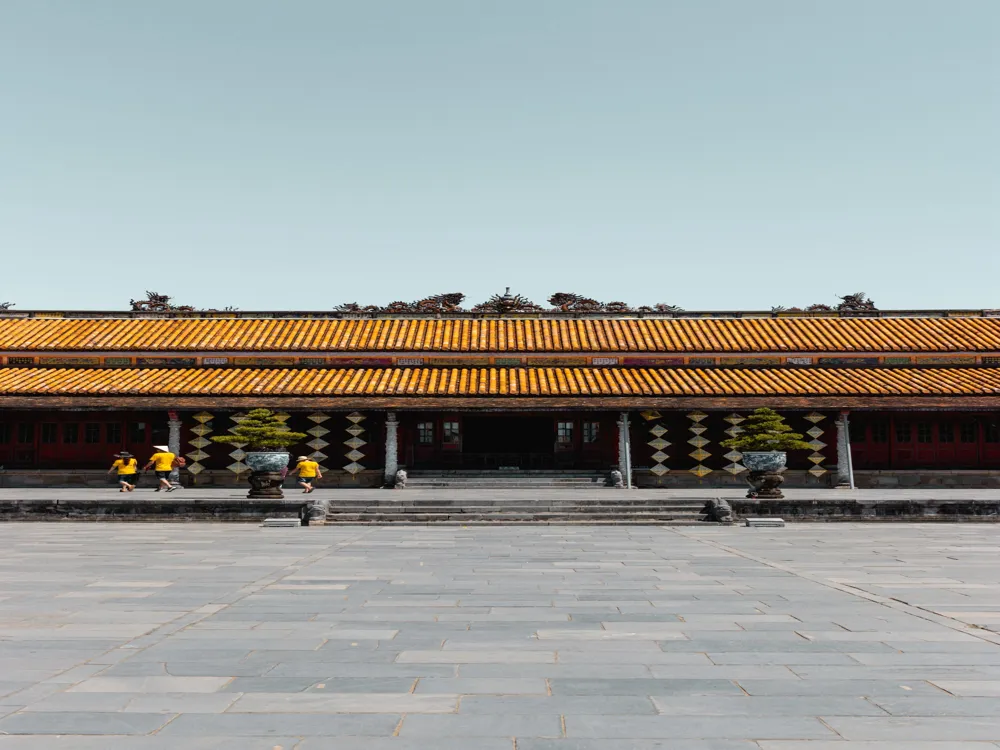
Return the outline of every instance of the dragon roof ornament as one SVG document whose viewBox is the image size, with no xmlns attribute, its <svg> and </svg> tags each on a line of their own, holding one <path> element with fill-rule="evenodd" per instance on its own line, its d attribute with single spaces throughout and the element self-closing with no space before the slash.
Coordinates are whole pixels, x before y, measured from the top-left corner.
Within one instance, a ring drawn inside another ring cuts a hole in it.
<svg viewBox="0 0 1000 750">
<path fill-rule="evenodd" d="M 805 308 L 777 306 L 770 308 L 773 313 L 786 312 L 831 312 L 852 313 L 877 312 L 878 309 L 873 301 L 862 292 L 837 297 L 842 301 L 834 307 L 821 303 L 811 305 Z"/>
<path fill-rule="evenodd" d="M 461 293 L 448 293 L 429 297 L 413 302 L 394 301 L 383 307 L 371 305 L 367 306 L 361 306 L 354 302 L 341 304 L 333 309 L 338 312 L 349 313 L 392 313 L 403 314 L 407 313 L 432 314 L 462 311 L 461 304 L 465 300 L 465 295 Z"/>
<path fill-rule="evenodd" d="M 510 293 L 510 287 L 506 287 L 504 295 L 494 295 L 488 300 L 473 307 L 473 312 L 481 312 L 498 314 L 532 312 L 538 312 L 544 309 L 521 295 Z"/>
<path fill-rule="evenodd" d="M 184 305 L 185 306 L 172 305 L 170 296 L 147 290 L 146 293 L 147 299 L 143 300 L 130 300 L 131 310 L 138 312 L 153 312 L 194 311 L 195 307 Z"/>
</svg>

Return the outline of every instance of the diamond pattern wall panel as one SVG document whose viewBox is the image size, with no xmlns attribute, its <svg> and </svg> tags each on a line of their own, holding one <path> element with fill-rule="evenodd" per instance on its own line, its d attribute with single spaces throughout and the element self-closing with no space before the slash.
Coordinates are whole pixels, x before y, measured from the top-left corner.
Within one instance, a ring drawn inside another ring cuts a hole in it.
<svg viewBox="0 0 1000 750">
<path fill-rule="evenodd" d="M 815 465 L 808 469 L 808 473 L 818 478 L 829 472 L 825 469 L 821 465 L 825 459 L 824 455 L 820 452 L 827 444 L 819 439 L 824 435 L 824 431 L 818 424 L 827 417 L 816 412 L 812 412 L 804 417 L 812 426 L 804 432 L 812 439 L 807 443 L 812 447 L 814 452 L 806 458 Z"/>
<path fill-rule="evenodd" d="M 247 454 L 243 449 L 247 443 L 233 444 L 233 450 L 227 455 L 235 461 L 226 467 L 230 471 L 238 475 L 250 472 L 250 468 L 244 461 Z M 248 418 L 245 413 L 240 412 L 235 414 L 231 415 L 230 419 L 234 423 L 228 430 L 232 435 L 236 427 Z"/>
<path fill-rule="evenodd" d="M 708 417 L 707 413 L 697 410 L 686 415 L 692 423 L 689 429 L 694 435 L 686 441 L 696 449 L 689 453 L 690 457 L 694 458 L 697 464 L 689 471 L 700 479 L 713 471 L 707 467 L 701 463 L 713 454 L 703 449 L 707 444 L 711 441 L 701 436 L 708 428 L 700 423 Z"/>
<path fill-rule="evenodd" d="M 201 462 L 210 456 L 203 449 L 213 443 L 206 437 L 214 430 L 206 424 L 212 420 L 214 415 L 205 411 L 193 414 L 193 419 L 198 423 L 190 430 L 195 436 L 188 444 L 195 449 L 185 455 L 190 461 L 186 467 L 187 471 L 196 476 L 206 469 Z"/>
<path fill-rule="evenodd" d="M 734 449 L 726 453 L 723 457 L 731 462 L 722 468 L 734 476 L 746 471 L 746 467 L 740 463 L 742 459 L 742 453 Z M 723 418 L 730 426 L 724 431 L 729 437 L 734 438 L 745 430 L 739 426 L 746 418 L 737 413 L 733 413 Z"/>
<path fill-rule="evenodd" d="M 663 426 L 657 423 L 650 428 L 650 432 L 652 439 L 647 442 L 655 451 L 651 457 L 654 462 L 649 471 L 656 476 L 662 476 L 670 471 L 665 464 L 666 460 L 670 457 L 663 450 L 672 444 L 663 437 L 668 432 Z M 657 418 L 660 413 L 656 412 Z"/>
<path fill-rule="evenodd" d="M 350 449 L 344 454 L 349 463 L 342 467 L 348 474 L 355 475 L 366 468 L 359 462 L 365 455 L 360 448 L 367 443 L 362 437 L 366 431 L 362 424 L 366 418 L 362 413 L 354 412 L 345 417 L 350 424 L 346 429 L 349 438 L 343 442 Z"/>
<path fill-rule="evenodd" d="M 322 471 L 326 471 L 327 467 L 323 463 L 329 456 L 322 451 L 331 444 L 324 438 L 332 431 L 321 425 L 330 419 L 329 415 L 319 412 L 315 412 L 306 418 L 315 424 L 305 432 L 313 437 L 305 444 L 313 450 L 309 455 L 310 458 L 318 463 Z"/>
</svg>

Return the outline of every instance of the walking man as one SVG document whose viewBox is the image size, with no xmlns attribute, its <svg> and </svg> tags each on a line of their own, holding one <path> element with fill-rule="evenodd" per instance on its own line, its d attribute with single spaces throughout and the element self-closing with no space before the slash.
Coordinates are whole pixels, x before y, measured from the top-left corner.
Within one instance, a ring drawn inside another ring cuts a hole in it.
<svg viewBox="0 0 1000 750">
<path fill-rule="evenodd" d="M 314 490 L 313 482 L 317 479 L 322 478 L 322 474 L 316 461 L 312 461 L 306 456 L 299 456 L 297 459 L 297 465 L 289 474 L 298 473 L 297 483 L 303 486 L 304 495 L 310 493 Z"/>
<path fill-rule="evenodd" d="M 120 492 L 130 492 L 135 489 L 138 470 L 137 461 L 129 452 L 124 451 L 116 455 L 116 459 L 109 470 L 108 475 L 117 470 Z"/>
<path fill-rule="evenodd" d="M 174 465 L 176 455 L 171 452 L 168 447 L 162 446 L 153 446 L 157 452 L 152 455 L 143 470 L 147 470 L 152 466 L 158 479 L 157 492 L 164 490 L 167 492 L 172 492 L 175 488 L 170 481 L 170 475 Z"/>
</svg>

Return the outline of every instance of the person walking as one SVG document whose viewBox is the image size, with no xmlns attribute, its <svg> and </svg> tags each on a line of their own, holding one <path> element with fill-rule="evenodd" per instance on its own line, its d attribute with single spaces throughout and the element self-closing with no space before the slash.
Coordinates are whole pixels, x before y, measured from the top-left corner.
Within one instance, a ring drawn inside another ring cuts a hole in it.
<svg viewBox="0 0 1000 750">
<path fill-rule="evenodd" d="M 130 492 L 134 490 L 137 483 L 138 468 L 137 461 L 129 452 L 124 451 L 116 455 L 116 459 L 107 473 L 110 474 L 117 471 L 118 479 L 120 486 L 120 492 Z"/>
<path fill-rule="evenodd" d="M 289 474 L 298 473 L 297 483 L 303 486 L 303 492 L 306 494 L 310 493 L 315 489 L 313 485 L 314 481 L 322 478 L 322 474 L 319 468 L 318 462 L 311 460 L 306 456 L 301 456 L 297 457 L 297 465 Z"/>
<path fill-rule="evenodd" d="M 153 446 L 157 452 L 152 455 L 143 470 L 147 470 L 152 466 L 158 479 L 158 485 L 155 491 L 165 490 L 167 492 L 172 492 L 175 488 L 170 481 L 170 475 L 175 463 L 176 455 L 171 452 L 167 446 Z"/>
</svg>

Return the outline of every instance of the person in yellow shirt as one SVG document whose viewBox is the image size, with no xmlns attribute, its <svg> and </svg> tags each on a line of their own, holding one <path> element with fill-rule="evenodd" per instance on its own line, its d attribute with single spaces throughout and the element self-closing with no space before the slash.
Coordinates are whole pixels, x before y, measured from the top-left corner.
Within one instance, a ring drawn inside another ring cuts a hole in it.
<svg viewBox="0 0 1000 750">
<path fill-rule="evenodd" d="M 143 470 L 147 470 L 153 466 L 156 475 L 159 481 L 156 492 L 163 490 L 170 492 L 175 489 L 170 480 L 170 474 L 174 467 L 174 463 L 176 459 L 176 455 L 171 452 L 167 446 L 153 446 L 157 452 L 152 455 Z"/>
<path fill-rule="evenodd" d="M 120 486 L 120 492 L 130 492 L 135 489 L 138 472 L 137 460 L 129 453 L 126 451 L 118 454 L 114 462 L 108 472 L 110 474 L 117 471 L 118 479 Z"/>
<path fill-rule="evenodd" d="M 306 495 L 314 490 L 313 482 L 317 479 L 321 479 L 322 475 L 317 462 L 309 459 L 307 456 L 300 456 L 296 458 L 297 464 L 290 474 L 298 473 L 297 483 L 303 486 L 303 491 Z"/>
</svg>

